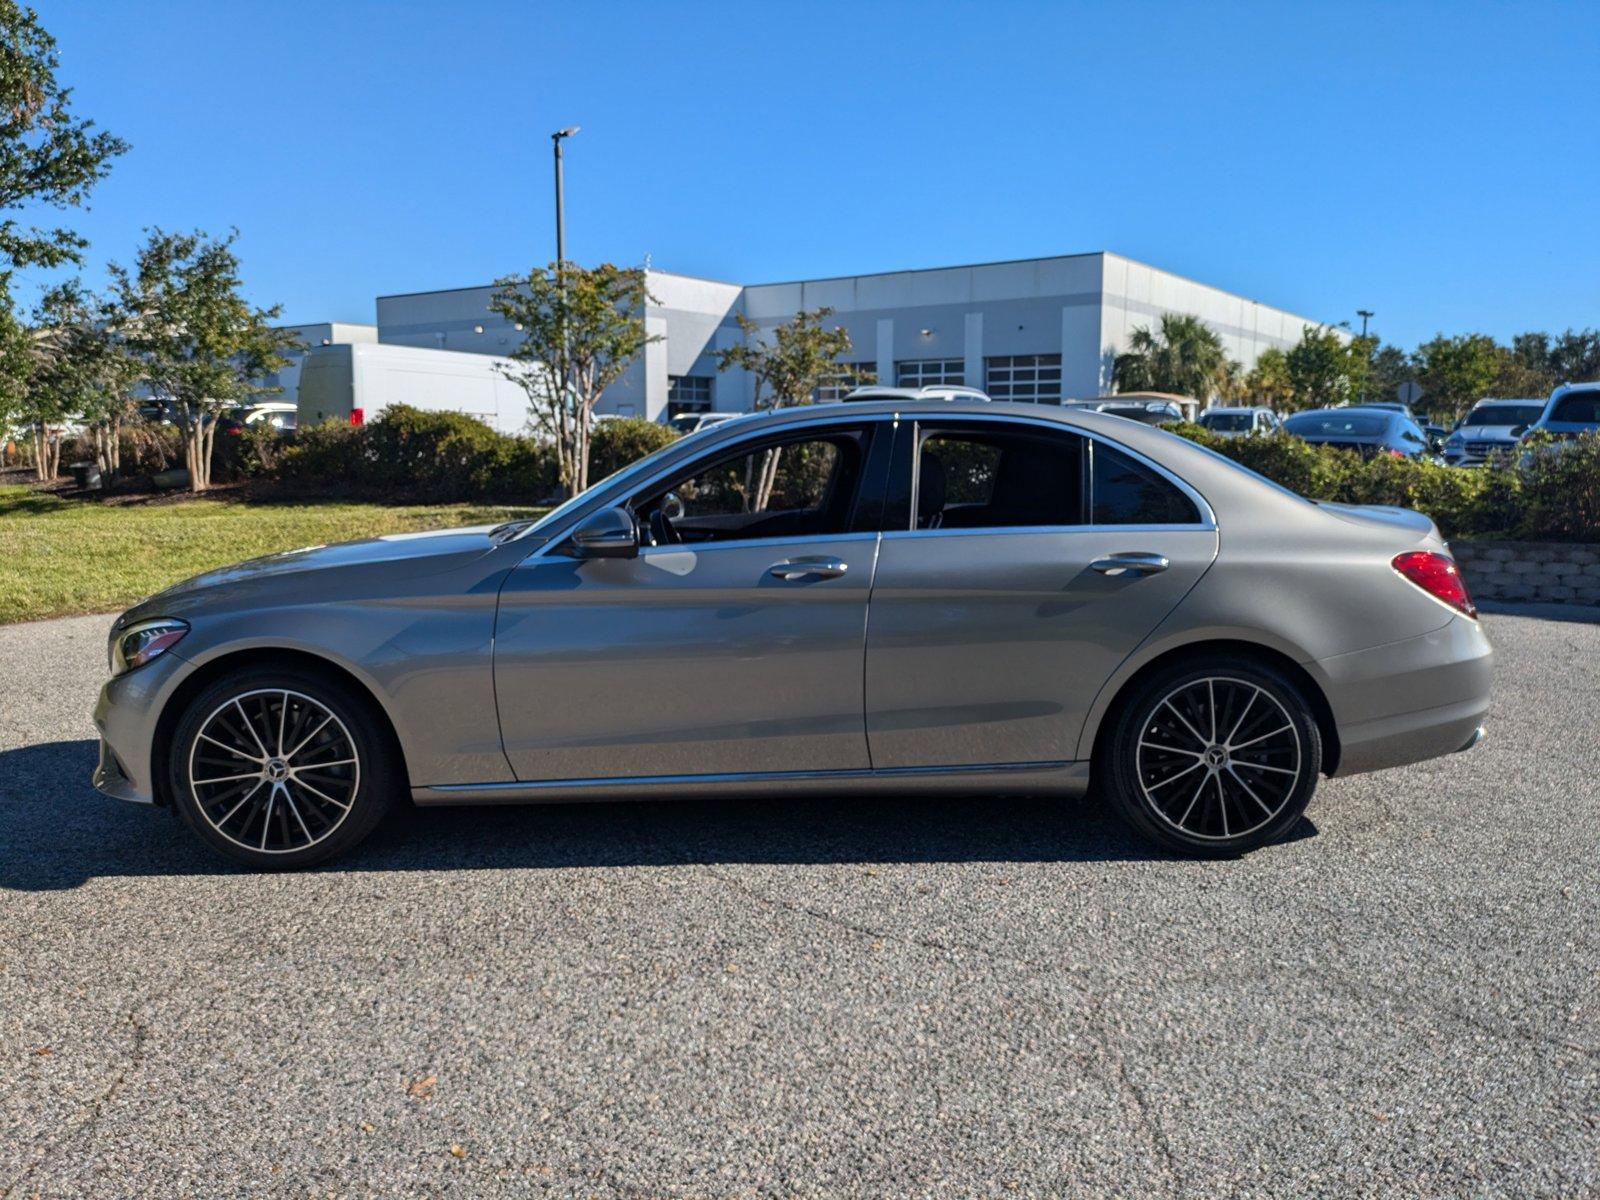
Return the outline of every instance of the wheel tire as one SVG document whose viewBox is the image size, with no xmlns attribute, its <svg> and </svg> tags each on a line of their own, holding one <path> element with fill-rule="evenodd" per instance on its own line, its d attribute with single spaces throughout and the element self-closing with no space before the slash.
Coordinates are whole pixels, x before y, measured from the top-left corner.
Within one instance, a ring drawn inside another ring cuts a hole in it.
<svg viewBox="0 0 1600 1200">
<path fill-rule="evenodd" d="M 332 677 L 296 668 L 247 667 L 216 680 L 193 698 L 178 721 L 168 754 L 169 794 L 183 820 L 199 838 L 224 855 L 259 869 L 294 869 L 320 862 L 349 850 L 365 838 L 384 816 L 403 781 L 398 750 L 388 726 L 369 699 Z"/>
<path fill-rule="evenodd" d="M 1283 673 L 1265 664 L 1219 658 L 1184 662 L 1145 680 L 1118 710 L 1098 771 L 1117 810 L 1140 833 L 1170 850 L 1194 857 L 1232 857 L 1279 840 L 1298 823 L 1313 795 L 1321 769 L 1322 747 L 1319 725 L 1300 688 Z"/>
</svg>

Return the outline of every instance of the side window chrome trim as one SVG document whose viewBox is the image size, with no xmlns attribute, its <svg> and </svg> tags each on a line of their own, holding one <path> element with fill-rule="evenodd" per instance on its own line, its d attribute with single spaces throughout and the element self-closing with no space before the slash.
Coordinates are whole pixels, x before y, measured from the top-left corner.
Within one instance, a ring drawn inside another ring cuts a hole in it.
<svg viewBox="0 0 1600 1200">
<path fill-rule="evenodd" d="M 1113 531 L 1132 533 L 1217 533 L 1216 525 L 1208 523 L 1186 523 L 1182 524 L 1129 524 L 1004 526 L 952 529 L 948 528 L 884 531 L 884 539 L 1057 534 L 1105 534 Z"/>
<path fill-rule="evenodd" d="M 963 414 L 927 418 L 917 414 L 920 444 L 922 424 L 934 425 L 946 430 L 957 428 L 961 425 L 1013 424 L 1060 433 L 1064 431 L 1089 441 L 1105 445 L 1148 467 L 1173 485 L 1195 504 L 1200 517 L 1199 522 L 1172 526 L 1139 526 L 1108 524 L 1077 527 L 1048 527 L 1044 528 L 1149 529 L 1183 528 L 1192 529 L 1217 526 L 1214 510 L 1199 492 L 1167 468 L 1123 443 L 1118 442 L 1100 433 L 1077 426 L 1039 420 L 1016 414 Z M 1003 527 L 982 532 L 1003 531 Z M 909 530 L 905 532 L 939 532 Z"/>
<path fill-rule="evenodd" d="M 672 554 L 692 553 L 697 555 L 719 550 L 806 545 L 822 543 L 860 542 L 875 541 L 882 535 L 875 531 L 857 531 L 830 535 L 794 535 L 754 539 L 683 543 L 659 546 L 641 546 L 637 557 L 641 559 Z M 551 553 L 542 556 L 543 561 L 566 562 L 585 562 L 590 560 L 571 555 Z M 526 563 L 536 556 L 530 556 Z"/>
</svg>

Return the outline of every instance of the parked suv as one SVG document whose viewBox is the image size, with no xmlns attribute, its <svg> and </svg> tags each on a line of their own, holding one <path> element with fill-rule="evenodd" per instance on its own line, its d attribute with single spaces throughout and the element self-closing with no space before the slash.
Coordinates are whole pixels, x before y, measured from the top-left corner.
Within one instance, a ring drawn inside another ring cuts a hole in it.
<svg viewBox="0 0 1600 1200">
<path fill-rule="evenodd" d="M 1579 384 L 1567 384 L 1556 389 L 1545 406 L 1542 414 L 1529 430 L 1529 434 L 1543 432 L 1559 439 L 1570 439 L 1585 433 L 1600 433 L 1600 382 Z"/>
<path fill-rule="evenodd" d="M 1509 399 L 1487 398 L 1478 402 L 1445 441 L 1443 455 L 1447 466 L 1479 466 L 1497 454 L 1508 453 L 1515 448 L 1530 426 L 1539 420 L 1547 402 L 1539 399 Z"/>
<path fill-rule="evenodd" d="M 1199 418 L 1198 423 L 1211 432 L 1226 438 L 1256 435 L 1266 435 L 1276 431 L 1282 426 L 1277 416 L 1270 408 L 1259 406 L 1238 407 L 1216 406 L 1207 409 Z"/>
<path fill-rule="evenodd" d="M 869 385 L 856 388 L 842 398 L 846 402 L 854 402 L 884 400 L 939 400 L 988 401 L 992 398 L 979 389 L 962 385 L 944 384 L 933 384 L 916 387 L 894 387 L 883 385 Z"/>
</svg>

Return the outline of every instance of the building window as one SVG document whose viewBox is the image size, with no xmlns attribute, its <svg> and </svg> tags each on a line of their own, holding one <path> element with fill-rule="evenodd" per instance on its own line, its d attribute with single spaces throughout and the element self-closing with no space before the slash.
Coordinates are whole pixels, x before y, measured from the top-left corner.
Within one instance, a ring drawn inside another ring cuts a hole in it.
<svg viewBox="0 0 1600 1200">
<path fill-rule="evenodd" d="M 986 393 L 994 400 L 1016 401 L 1057 404 L 1061 403 L 1061 356 L 1057 354 L 1028 355 L 991 357 L 986 360 Z"/>
<path fill-rule="evenodd" d="M 709 412 L 712 408 L 712 392 L 713 378 L 709 376 L 680 376 L 669 377 L 668 406 L 668 418 L 685 413 Z"/>
<path fill-rule="evenodd" d="M 877 380 L 876 364 L 871 362 L 859 362 L 848 364 L 839 364 L 840 369 L 816 388 L 813 395 L 814 401 L 820 403 L 840 400 L 855 388 L 875 384 Z"/>
<path fill-rule="evenodd" d="M 896 386 L 907 387 L 918 387 L 930 385 L 964 385 L 964 359 L 929 359 L 901 361 L 896 363 Z"/>
</svg>

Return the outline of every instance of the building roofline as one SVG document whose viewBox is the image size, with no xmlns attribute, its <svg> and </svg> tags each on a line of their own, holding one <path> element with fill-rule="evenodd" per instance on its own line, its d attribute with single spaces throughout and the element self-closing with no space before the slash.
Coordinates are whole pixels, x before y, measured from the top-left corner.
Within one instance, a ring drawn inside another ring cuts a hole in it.
<svg viewBox="0 0 1600 1200">
<path fill-rule="evenodd" d="M 1011 266 L 1026 263 L 1058 261 L 1069 259 L 1101 257 L 1108 251 L 1094 251 L 1069 254 L 1034 256 L 1011 259 L 927 267 L 919 267 L 766 282 L 742 285 L 746 287 L 770 287 L 791 286 L 798 284 L 833 282 L 841 280 L 874 278 L 892 275 L 969 270 L 987 267 Z"/>
</svg>

